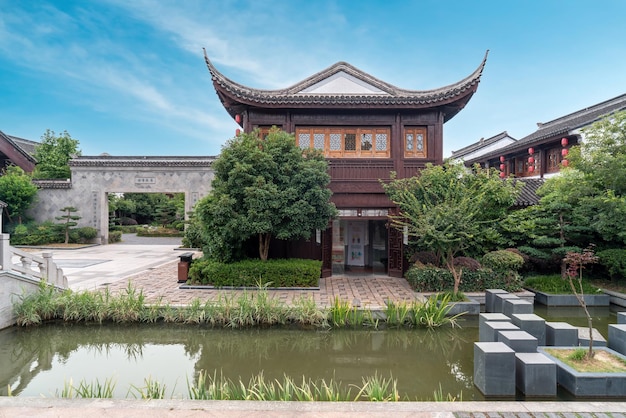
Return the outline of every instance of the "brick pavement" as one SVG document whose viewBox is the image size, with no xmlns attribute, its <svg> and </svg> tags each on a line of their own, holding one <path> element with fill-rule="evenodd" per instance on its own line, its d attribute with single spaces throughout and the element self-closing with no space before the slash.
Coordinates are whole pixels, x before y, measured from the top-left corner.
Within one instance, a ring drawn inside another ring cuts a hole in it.
<svg viewBox="0 0 626 418">
<path fill-rule="evenodd" d="M 376 275 L 355 277 L 349 276 L 334 276 L 330 278 L 320 279 L 319 290 L 269 290 L 272 296 L 288 304 L 299 297 L 313 298 L 318 307 L 328 307 L 337 296 L 342 301 L 348 301 L 354 306 L 372 309 L 383 309 L 387 300 L 408 302 L 416 300 L 422 300 L 423 296 L 413 291 L 408 284 L 405 279 Z M 190 304 L 195 298 L 203 302 L 210 300 L 215 300 L 222 295 L 239 295 L 245 290 L 215 289 L 182 289 L 177 280 L 178 268 L 178 261 L 173 261 L 109 284 L 103 284 L 100 288 L 107 287 L 114 293 L 126 290 L 130 284 L 137 290 L 142 290 L 148 303 L 160 301 L 174 306 Z M 245 292 L 255 292 L 249 289 Z"/>
</svg>

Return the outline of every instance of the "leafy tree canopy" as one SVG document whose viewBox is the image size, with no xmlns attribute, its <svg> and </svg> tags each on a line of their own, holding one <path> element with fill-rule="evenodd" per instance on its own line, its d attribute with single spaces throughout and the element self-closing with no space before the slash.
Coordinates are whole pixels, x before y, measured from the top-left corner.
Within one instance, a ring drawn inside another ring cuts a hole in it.
<svg viewBox="0 0 626 418">
<path fill-rule="evenodd" d="M 603 248 L 620 247 L 626 243 L 626 224 L 622 221 L 626 215 L 626 110 L 613 114 L 583 129 L 584 138 L 580 145 L 571 148 L 568 158 L 572 161 L 569 168 L 563 168 L 560 175 L 548 178 L 545 183 L 537 192 L 541 198 L 538 205 L 511 214 L 504 226 L 508 231 L 513 245 L 523 245 L 523 251 L 555 261 L 561 265 L 561 272 L 565 277 L 565 255 L 569 252 L 578 252 L 592 242 Z"/>
<path fill-rule="evenodd" d="M 213 164 L 215 172 L 211 193 L 196 205 L 197 216 L 205 228 L 209 256 L 226 262 L 238 258 L 237 249 L 251 237 L 258 237 L 260 259 L 267 260 L 269 244 L 272 237 L 282 240 L 308 238 L 315 229 L 325 229 L 330 219 L 336 215 L 336 209 L 330 201 L 331 192 L 328 188 L 330 177 L 327 171 L 327 162 L 319 151 L 307 149 L 303 150 L 296 146 L 294 136 L 274 127 L 266 138 L 260 140 L 258 131 L 242 134 L 230 140 L 224 147 L 220 156 Z"/>
<path fill-rule="evenodd" d="M 21 223 L 26 211 L 35 200 L 37 193 L 37 188 L 32 182 L 30 176 L 23 171 L 20 167 L 14 166 L 8 166 L 0 175 L 0 200 L 4 202 L 8 205 L 4 210 L 6 215 L 2 220 L 8 223 Z"/>
<path fill-rule="evenodd" d="M 41 142 L 35 149 L 34 157 L 36 158 L 37 164 L 33 173 L 33 177 L 37 179 L 69 179 L 71 175 L 69 164 L 70 159 L 74 156 L 79 156 L 81 152 L 78 147 L 79 141 L 72 138 L 68 132 L 64 131 L 58 136 L 48 128 L 41 138 Z"/>
<path fill-rule="evenodd" d="M 458 291 L 460 273 L 455 270 L 453 260 L 456 255 L 473 247 L 484 247 L 498 239 L 498 232 L 493 225 L 505 217 L 508 209 L 515 201 L 517 193 L 516 186 L 509 180 L 501 180 L 496 171 L 475 167 L 473 171 L 468 171 L 461 163 L 447 162 L 441 166 L 428 165 L 418 176 L 404 179 L 394 179 L 383 186 L 388 196 L 400 209 L 399 216 L 392 216 L 392 225 L 400 230 L 407 232 L 410 238 L 419 248 L 438 252 L 455 278 L 454 293 Z"/>
<path fill-rule="evenodd" d="M 582 172 L 594 188 L 601 192 L 611 191 L 617 196 L 622 196 L 626 194 L 626 111 L 621 111 L 608 116 L 583 129 L 583 142 L 578 146 L 573 148 L 569 157 L 573 168 Z"/>
</svg>

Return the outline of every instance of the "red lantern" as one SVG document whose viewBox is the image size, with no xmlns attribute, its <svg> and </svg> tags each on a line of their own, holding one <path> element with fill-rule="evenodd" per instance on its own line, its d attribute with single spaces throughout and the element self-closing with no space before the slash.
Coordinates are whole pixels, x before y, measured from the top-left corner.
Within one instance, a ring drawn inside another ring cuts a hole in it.
<svg viewBox="0 0 626 418">
<path fill-rule="evenodd" d="M 531 164 L 528 168 L 528 172 L 532 173 L 533 171 L 534 173 L 534 168 L 536 168 L 532 165 Z"/>
<path fill-rule="evenodd" d="M 569 161 L 567 159 L 563 159 L 561 162 L 561 164 L 565 167 L 567 167 L 569 165 Z"/>
<path fill-rule="evenodd" d="M 240 114 L 236 114 L 235 117 L 235 119 L 236 123 L 240 123 L 241 121 L 241 116 Z"/>
<path fill-rule="evenodd" d="M 499 175 L 500 177 L 500 178 L 504 179 L 506 177 L 506 173 L 503 171 L 501 171 Z"/>
<path fill-rule="evenodd" d="M 567 138 L 563 138 L 562 137 L 561 142 L 562 147 L 566 147 L 568 144 L 568 140 Z"/>
<path fill-rule="evenodd" d="M 506 168 L 505 164 L 500 164 L 500 169 L 501 171 L 505 171 L 505 167 Z"/>
<path fill-rule="evenodd" d="M 561 153 L 563 157 L 567 156 L 568 154 L 568 149 L 564 148 L 565 149 L 562 149 Z"/>
<path fill-rule="evenodd" d="M 503 163 L 505 162 L 505 157 L 504 156 L 500 156 L 500 162 Z"/>
<path fill-rule="evenodd" d="M 239 136 L 241 134 L 241 130 L 240 129 L 236 129 L 236 136 Z"/>
<path fill-rule="evenodd" d="M 529 149 L 528 147 L 528 152 L 531 156 L 532 155 L 534 154 L 534 149 L 531 147 Z"/>
<path fill-rule="evenodd" d="M 528 162 L 530 165 L 534 165 L 535 161 L 534 156 L 533 158 L 532 156 L 528 158 Z"/>
</svg>

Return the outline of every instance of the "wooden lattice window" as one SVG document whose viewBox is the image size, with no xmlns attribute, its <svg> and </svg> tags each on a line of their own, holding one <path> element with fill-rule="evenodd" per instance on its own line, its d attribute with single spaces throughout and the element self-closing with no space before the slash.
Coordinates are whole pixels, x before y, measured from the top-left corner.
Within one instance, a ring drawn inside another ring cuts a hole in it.
<svg viewBox="0 0 626 418">
<path fill-rule="evenodd" d="M 560 171 L 560 164 L 562 160 L 561 148 L 551 148 L 546 153 L 546 172 L 556 172 Z"/>
<path fill-rule="evenodd" d="M 352 127 L 296 127 L 296 140 L 299 147 L 303 149 L 311 148 L 323 150 L 325 156 L 335 158 L 388 158 L 390 155 L 390 128 Z"/>
<path fill-rule="evenodd" d="M 425 158 L 427 155 L 427 131 L 425 127 L 407 127 L 404 131 L 404 156 L 410 158 Z"/>
</svg>

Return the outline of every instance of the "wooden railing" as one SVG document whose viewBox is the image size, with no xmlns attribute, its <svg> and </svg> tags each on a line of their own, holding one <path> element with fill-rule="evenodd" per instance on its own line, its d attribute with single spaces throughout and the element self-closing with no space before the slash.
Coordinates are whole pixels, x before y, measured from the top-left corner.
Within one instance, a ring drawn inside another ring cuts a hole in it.
<svg viewBox="0 0 626 418">
<path fill-rule="evenodd" d="M 9 271 L 16 272 L 45 281 L 59 288 L 68 288 L 68 282 L 67 277 L 63 274 L 63 270 L 54 263 L 51 252 L 44 252 L 41 257 L 10 246 L 9 241 L 10 237 L 9 234 L 0 234 L 0 272 Z M 14 257 L 19 257 L 21 263 L 15 264 L 12 261 Z"/>
</svg>

